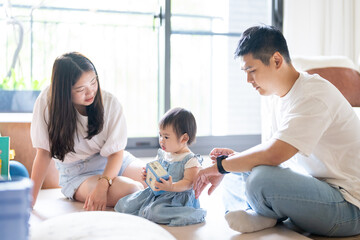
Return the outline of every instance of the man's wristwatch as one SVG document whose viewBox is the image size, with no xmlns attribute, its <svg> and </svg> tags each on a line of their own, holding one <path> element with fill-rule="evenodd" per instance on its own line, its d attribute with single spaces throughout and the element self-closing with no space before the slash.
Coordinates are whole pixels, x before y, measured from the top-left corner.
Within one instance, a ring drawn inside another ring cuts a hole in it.
<svg viewBox="0 0 360 240">
<path fill-rule="evenodd" d="M 98 180 L 105 179 L 108 181 L 109 186 L 113 185 L 112 184 L 112 179 L 106 176 L 100 176 L 98 179 Z"/>
<path fill-rule="evenodd" d="M 216 158 L 218 171 L 222 174 L 225 174 L 230 173 L 224 169 L 222 165 L 222 161 L 228 157 L 229 156 L 223 155 L 221 155 Z"/>
</svg>

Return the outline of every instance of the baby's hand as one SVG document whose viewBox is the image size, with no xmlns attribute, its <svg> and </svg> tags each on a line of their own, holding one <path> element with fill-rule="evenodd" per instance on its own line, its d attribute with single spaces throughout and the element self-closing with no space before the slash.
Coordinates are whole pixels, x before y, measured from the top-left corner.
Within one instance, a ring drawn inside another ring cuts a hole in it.
<svg viewBox="0 0 360 240">
<path fill-rule="evenodd" d="M 147 168 L 143 167 L 141 172 L 142 176 L 141 176 L 143 181 L 147 180 L 146 179 L 147 174 L 146 169 Z"/>
<path fill-rule="evenodd" d="M 170 191 L 171 193 L 173 186 L 172 178 L 170 175 L 168 180 L 166 180 L 162 178 L 160 178 L 161 183 L 156 181 L 155 183 L 156 191 L 164 190 L 165 191 Z"/>
</svg>

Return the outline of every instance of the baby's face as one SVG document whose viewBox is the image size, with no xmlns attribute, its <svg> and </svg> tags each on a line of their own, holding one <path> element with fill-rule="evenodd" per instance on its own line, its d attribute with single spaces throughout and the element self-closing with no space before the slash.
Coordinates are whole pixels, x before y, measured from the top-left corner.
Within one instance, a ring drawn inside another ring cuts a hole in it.
<svg viewBox="0 0 360 240">
<path fill-rule="evenodd" d="M 174 130 L 172 126 L 167 126 L 164 128 L 160 128 L 159 135 L 159 142 L 160 146 L 164 151 L 174 153 L 180 153 L 186 146 L 186 142 L 185 144 L 181 142 L 181 139 L 182 137 L 179 138 Z"/>
</svg>

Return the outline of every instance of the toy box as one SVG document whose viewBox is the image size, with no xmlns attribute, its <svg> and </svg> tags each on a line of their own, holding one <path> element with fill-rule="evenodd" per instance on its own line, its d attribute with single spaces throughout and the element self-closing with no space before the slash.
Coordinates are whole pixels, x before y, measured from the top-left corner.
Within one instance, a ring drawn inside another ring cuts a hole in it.
<svg viewBox="0 0 360 240">
<path fill-rule="evenodd" d="M 0 135 L 0 148 L 1 152 L 0 157 L 0 177 L 5 180 L 9 180 L 10 176 L 9 173 L 9 169 L 10 151 L 10 139 L 8 136 L 2 137 Z"/>
<path fill-rule="evenodd" d="M 29 224 L 30 214 L 32 210 L 31 203 L 32 205 L 32 181 L 28 178 L 17 178 L 10 180 L 0 180 L 0 240 L 29 240 Z"/>
<path fill-rule="evenodd" d="M 146 165 L 146 170 L 147 174 L 145 182 L 146 182 L 149 187 L 153 190 L 154 195 L 159 195 L 165 192 L 166 191 L 160 190 L 162 191 L 155 191 L 155 181 L 161 182 L 160 179 L 161 178 L 168 180 L 169 178 L 169 176 L 167 172 L 160 163 L 158 160 L 151 162 Z"/>
</svg>

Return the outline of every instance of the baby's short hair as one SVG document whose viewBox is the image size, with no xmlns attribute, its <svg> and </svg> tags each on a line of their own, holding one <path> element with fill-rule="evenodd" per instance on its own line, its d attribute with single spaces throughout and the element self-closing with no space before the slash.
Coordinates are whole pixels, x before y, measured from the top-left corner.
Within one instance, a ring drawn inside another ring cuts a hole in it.
<svg viewBox="0 0 360 240">
<path fill-rule="evenodd" d="M 195 118 L 191 112 L 183 108 L 178 107 L 176 108 L 170 109 L 170 110 L 166 112 L 162 118 L 159 123 L 160 128 L 164 128 L 168 126 L 172 126 L 178 138 L 180 138 L 183 134 L 187 133 L 189 137 L 188 144 L 189 145 L 195 141 L 196 135 L 197 127 Z"/>
</svg>

